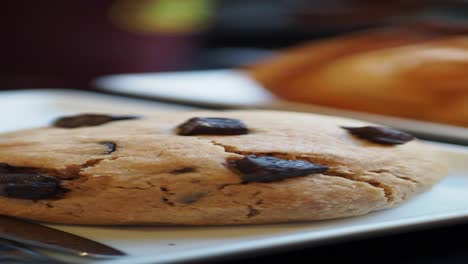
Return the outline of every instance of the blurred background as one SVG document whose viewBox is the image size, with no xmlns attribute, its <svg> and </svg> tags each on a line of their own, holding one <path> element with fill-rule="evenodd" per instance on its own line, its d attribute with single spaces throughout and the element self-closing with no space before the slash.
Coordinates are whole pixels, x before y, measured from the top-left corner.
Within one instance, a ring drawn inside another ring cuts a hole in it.
<svg viewBox="0 0 468 264">
<path fill-rule="evenodd" d="M 47 0 L 39 1 L 19 0 L 1 2 L 0 19 L 1 34 L 0 49 L 1 56 L 0 89 L 35 88 L 76 88 L 89 89 L 91 80 L 98 76 L 119 73 L 149 72 L 239 67 L 274 53 L 278 49 L 290 46 L 305 40 L 318 39 L 362 29 L 401 24 L 424 28 L 435 28 L 443 30 L 465 30 L 468 26 L 468 1 L 428 1 L 410 0 L 406 1 L 334 0 L 276 0 L 239 0 L 235 1 L 219 0 Z"/>
</svg>

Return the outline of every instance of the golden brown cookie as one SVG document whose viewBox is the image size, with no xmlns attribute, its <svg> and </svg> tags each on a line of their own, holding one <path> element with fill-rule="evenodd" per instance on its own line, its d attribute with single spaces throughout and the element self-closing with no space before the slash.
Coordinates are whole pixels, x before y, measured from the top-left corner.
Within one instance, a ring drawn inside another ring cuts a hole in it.
<svg viewBox="0 0 468 264">
<path fill-rule="evenodd" d="M 353 216 L 393 207 L 428 189 L 446 175 L 446 169 L 438 154 L 428 146 L 406 134 L 355 120 L 310 114 L 268 111 L 250 111 L 206 112 L 154 112 L 142 117 L 124 116 L 86 115 L 59 120 L 50 126 L 0 135 L 0 213 L 36 220 L 55 223 L 116 225 L 125 224 L 168 224 L 201 225 L 254 224 L 314 220 Z"/>
</svg>

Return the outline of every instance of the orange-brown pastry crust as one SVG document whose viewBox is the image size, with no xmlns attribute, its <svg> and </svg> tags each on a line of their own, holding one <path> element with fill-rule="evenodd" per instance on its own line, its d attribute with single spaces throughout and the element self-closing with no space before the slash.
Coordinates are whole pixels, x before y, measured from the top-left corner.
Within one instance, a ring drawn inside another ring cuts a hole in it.
<svg viewBox="0 0 468 264">
<path fill-rule="evenodd" d="M 442 36 L 435 34 L 410 30 L 393 29 L 382 31 L 360 33 L 328 40 L 309 43 L 285 52 L 276 57 L 246 69 L 254 78 L 275 94 L 287 100 L 323 105 L 354 110 L 464 126 L 468 126 L 468 35 Z"/>
</svg>

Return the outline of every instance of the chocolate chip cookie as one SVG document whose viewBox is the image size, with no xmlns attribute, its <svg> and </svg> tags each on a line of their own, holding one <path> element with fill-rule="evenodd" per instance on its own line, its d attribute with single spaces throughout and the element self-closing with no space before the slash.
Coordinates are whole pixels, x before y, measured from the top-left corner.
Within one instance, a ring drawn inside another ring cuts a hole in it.
<svg viewBox="0 0 468 264">
<path fill-rule="evenodd" d="M 200 225 L 252 224 L 316 220 L 360 215 L 393 207 L 430 188 L 446 174 L 446 167 L 438 152 L 406 133 L 356 120 L 310 114 L 267 111 L 240 111 L 224 112 L 204 111 L 200 112 L 155 112 L 142 116 L 108 115 L 89 113 L 59 118 L 46 127 L 0 134 L 0 213 L 41 221 L 57 223 L 118 225 L 129 224 L 167 224 Z"/>
</svg>

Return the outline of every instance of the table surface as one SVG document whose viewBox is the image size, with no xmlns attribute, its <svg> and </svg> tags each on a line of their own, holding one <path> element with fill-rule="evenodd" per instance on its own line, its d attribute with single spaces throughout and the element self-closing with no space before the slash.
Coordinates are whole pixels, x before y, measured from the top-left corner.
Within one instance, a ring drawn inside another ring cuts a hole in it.
<svg viewBox="0 0 468 264">
<path fill-rule="evenodd" d="M 467 245 L 463 240 L 468 234 L 468 224 L 460 224 L 447 227 L 424 230 L 395 235 L 381 237 L 356 241 L 351 241 L 330 245 L 284 252 L 266 256 L 260 256 L 248 259 L 242 259 L 220 262 L 222 261 L 215 262 L 228 264 L 239 263 L 247 264 L 260 263 L 268 263 L 274 261 L 290 263 L 311 263 L 326 260 L 326 263 L 340 263 L 344 260 L 348 263 L 369 263 L 384 264 L 388 263 L 419 264 L 455 264 L 468 263 L 468 250 Z"/>
</svg>

